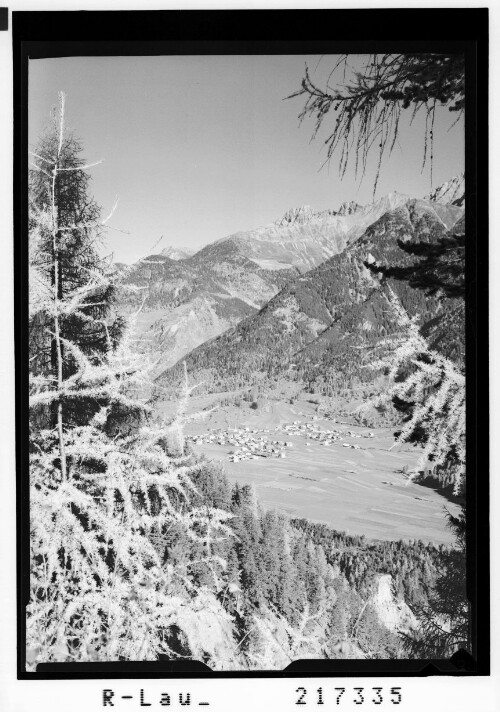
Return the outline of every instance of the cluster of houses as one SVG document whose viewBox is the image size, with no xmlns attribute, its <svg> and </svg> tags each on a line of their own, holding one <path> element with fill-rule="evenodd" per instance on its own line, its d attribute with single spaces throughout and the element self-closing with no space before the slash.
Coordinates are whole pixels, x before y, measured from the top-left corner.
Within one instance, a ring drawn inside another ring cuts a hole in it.
<svg viewBox="0 0 500 712">
<path fill-rule="evenodd" d="M 251 459 L 276 457 L 281 458 L 286 458 L 286 450 L 293 447 L 293 442 L 272 439 L 272 434 L 278 432 L 288 434 L 299 435 L 327 447 L 338 441 L 342 441 L 347 437 L 351 439 L 367 437 L 373 439 L 374 433 L 360 434 L 352 431 L 344 432 L 328 429 L 322 429 L 314 422 L 305 423 L 300 421 L 278 426 L 273 430 L 265 429 L 236 428 L 227 430 L 211 431 L 191 436 L 190 440 L 194 445 L 208 444 L 232 447 L 228 455 L 229 462 L 237 462 Z M 344 447 L 355 449 L 360 449 L 359 445 L 346 442 L 341 442 Z M 311 446 L 308 441 L 305 446 Z"/>
<path fill-rule="evenodd" d="M 271 440 L 267 435 L 275 431 L 267 430 L 261 430 L 246 428 L 230 429 L 227 431 L 210 432 L 194 436 L 189 439 L 195 444 L 214 444 L 235 447 L 229 453 L 229 461 L 236 462 L 244 460 L 255 459 L 259 457 L 286 457 L 286 449 L 294 446 L 291 442 L 285 442 L 277 440 Z"/>
<path fill-rule="evenodd" d="M 327 447 L 336 442 L 344 440 L 345 437 L 353 438 L 365 438 L 363 437 L 373 438 L 374 435 L 371 431 L 368 435 L 352 432 L 354 431 L 342 432 L 338 430 L 326 429 L 320 429 L 319 426 L 313 423 L 305 423 L 298 421 L 294 421 L 293 423 L 282 426 L 282 430 L 293 433 L 300 434 L 309 439 L 314 440 Z M 344 442 L 342 444 L 346 448 L 360 449 L 360 445 Z M 311 444 L 305 443 L 308 447 Z"/>
</svg>

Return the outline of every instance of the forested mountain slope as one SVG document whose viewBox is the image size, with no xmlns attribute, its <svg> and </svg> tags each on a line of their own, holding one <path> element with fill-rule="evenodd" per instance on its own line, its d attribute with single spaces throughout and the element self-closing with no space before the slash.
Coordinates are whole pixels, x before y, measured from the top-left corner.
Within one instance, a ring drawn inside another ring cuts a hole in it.
<svg viewBox="0 0 500 712">
<path fill-rule="evenodd" d="M 418 622 L 411 609 L 427 603 L 442 568 L 447 563 L 448 549 L 418 542 L 377 542 L 335 531 L 324 525 L 304 520 L 291 520 L 275 511 L 263 511 L 250 486 L 230 485 L 218 467 L 203 462 L 199 474 L 192 478 L 197 490 L 189 495 L 191 507 L 213 507 L 233 514 L 228 523 L 232 535 L 213 539 L 212 555 L 226 561 L 226 566 L 218 571 L 219 602 L 228 618 L 217 618 L 207 607 L 207 621 L 211 628 L 189 636 L 180 631 L 177 640 L 172 636 L 170 643 L 181 657 L 197 657 L 217 669 L 256 668 L 260 669 L 285 668 L 292 660 L 308 657 L 324 658 L 407 657 L 400 633 L 418 634 Z M 197 587 L 212 588 L 214 572 L 198 561 L 203 558 L 198 547 L 180 527 L 158 537 L 157 545 L 167 565 L 187 570 L 190 583 Z"/>
<path fill-rule="evenodd" d="M 160 356 L 163 367 L 173 363 L 196 346 L 228 329 L 247 316 L 255 313 L 292 277 L 298 274 L 296 269 L 265 270 L 247 258 L 235 246 L 227 245 L 207 259 L 196 255 L 187 259 L 175 260 L 161 254 L 148 256 L 129 271 L 124 283 L 137 289 L 125 296 L 122 303 L 124 311 L 129 313 L 141 307 L 138 319 L 138 337 L 144 347 L 152 350 Z"/>
<path fill-rule="evenodd" d="M 170 246 L 162 249 L 160 254 L 173 260 L 180 261 L 186 259 L 194 254 L 196 250 L 189 248 L 181 248 Z"/>
<path fill-rule="evenodd" d="M 125 295 L 122 302 L 124 311 L 130 312 L 142 306 L 138 321 L 139 335 L 147 347 L 158 353 L 162 369 L 167 368 L 195 347 L 224 332 L 258 311 L 292 279 L 339 253 L 364 233 L 366 229 L 388 211 L 401 207 L 409 200 L 408 196 L 394 192 L 369 205 L 361 207 L 353 201 L 342 205 L 339 209 L 315 212 L 308 206 L 292 209 L 272 224 L 253 230 L 236 233 L 206 246 L 193 255 L 187 256 L 185 252 L 168 248 L 139 262 L 126 271 L 125 283 L 139 287 L 138 291 Z M 456 213 L 443 208 L 440 216 L 448 227 L 453 221 Z"/>
<path fill-rule="evenodd" d="M 417 259 L 403 251 L 397 242 L 436 242 L 448 232 L 448 228 L 455 225 L 454 231 L 463 231 L 463 208 L 421 200 L 408 200 L 404 205 L 387 212 L 341 253 L 334 256 L 311 271 L 292 280 L 256 314 L 250 317 L 217 338 L 195 349 L 186 359 L 187 365 L 195 380 L 204 380 L 210 390 L 225 390 L 243 386 L 265 378 L 272 378 L 285 374 L 311 388 L 327 393 L 356 381 L 373 379 L 373 372 L 360 370 L 360 360 L 366 347 L 377 343 L 393 329 L 394 321 L 385 298 L 383 283 L 365 266 L 365 262 L 391 266 L 411 264 Z M 463 354 L 463 307 L 460 300 L 449 299 L 443 300 L 426 296 L 422 290 L 414 289 L 404 282 L 389 280 L 390 285 L 410 315 L 418 315 L 419 321 L 442 351 L 453 358 L 460 359 Z M 166 383 L 176 379 L 176 369 L 165 372 L 160 380 Z"/>
</svg>

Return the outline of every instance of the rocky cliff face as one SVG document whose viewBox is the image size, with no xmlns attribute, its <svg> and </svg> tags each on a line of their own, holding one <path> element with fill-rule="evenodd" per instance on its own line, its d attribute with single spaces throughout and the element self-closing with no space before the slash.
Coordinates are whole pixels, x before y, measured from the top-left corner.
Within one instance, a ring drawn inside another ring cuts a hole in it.
<svg viewBox="0 0 500 712">
<path fill-rule="evenodd" d="M 441 185 L 425 197 L 425 199 L 435 202 L 448 205 L 455 205 L 463 208 L 465 204 L 465 174 L 462 173 Z"/>
<path fill-rule="evenodd" d="M 354 203 L 344 203 L 338 212 L 334 210 L 314 211 L 309 205 L 287 211 L 283 217 L 271 224 L 249 231 L 236 233 L 207 247 L 195 256 L 209 255 L 219 245 L 232 246 L 265 270 L 295 269 L 302 273 L 309 271 L 331 257 L 341 252 L 386 212 L 405 204 L 410 197 L 397 192 L 393 192 L 373 203 L 362 207 Z"/>
<path fill-rule="evenodd" d="M 344 202 L 340 207 L 337 214 L 340 215 L 351 215 L 362 210 L 363 206 L 360 205 L 354 201 L 350 201 L 348 202 Z"/>
<path fill-rule="evenodd" d="M 378 577 L 375 589 L 368 602 L 375 612 L 380 623 L 393 633 L 398 633 L 400 632 L 409 633 L 418 629 L 419 625 L 415 616 L 407 604 L 403 601 L 399 601 L 394 597 L 392 577 L 389 574 L 385 574 Z"/>
<path fill-rule="evenodd" d="M 302 224 L 310 221 L 314 214 L 313 209 L 308 205 L 291 209 L 286 212 L 281 219 L 276 221 L 276 226 L 281 227 L 293 224 Z"/>
</svg>

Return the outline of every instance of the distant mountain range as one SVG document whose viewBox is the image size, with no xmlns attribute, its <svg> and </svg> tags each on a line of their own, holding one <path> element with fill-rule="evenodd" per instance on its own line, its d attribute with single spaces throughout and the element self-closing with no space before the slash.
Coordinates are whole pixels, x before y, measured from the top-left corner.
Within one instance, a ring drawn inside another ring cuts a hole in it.
<svg viewBox="0 0 500 712">
<path fill-rule="evenodd" d="M 425 200 L 391 198 L 387 202 L 389 209 L 340 252 L 306 273 L 291 279 L 257 314 L 251 315 L 218 337 L 200 346 L 186 356 L 186 363 L 195 381 L 202 380 L 214 391 L 231 390 L 267 379 L 284 376 L 299 381 L 311 390 L 332 393 L 337 389 L 373 379 L 373 373 L 368 369 L 360 369 L 361 357 L 367 346 L 377 343 L 394 328 L 380 281 L 365 267 L 365 262 L 396 266 L 411 264 L 416 259 L 399 248 L 398 241 L 436 241 L 451 229 L 460 233 L 464 228 L 463 207 Z M 391 280 L 390 284 L 409 313 L 417 314 L 430 339 L 452 358 L 463 358 L 463 305 L 460 300 L 431 298 L 403 283 Z M 177 380 L 176 368 L 168 370 L 160 379 L 166 383 Z"/>
<path fill-rule="evenodd" d="M 236 233 L 205 248 L 207 251 L 217 245 L 232 245 L 261 267 L 267 270 L 296 269 L 299 273 L 303 273 L 317 266 L 330 257 L 342 251 L 350 243 L 364 233 L 365 229 L 388 211 L 403 205 L 410 197 L 395 191 L 373 203 L 366 206 L 359 206 L 356 202 L 345 203 L 337 210 L 314 211 L 310 206 L 304 206 L 287 211 L 284 216 L 273 223 L 250 231 Z"/>
<path fill-rule="evenodd" d="M 275 297 L 279 300 L 278 313 L 295 334 L 291 340 L 309 344 L 310 340 L 305 334 L 311 332 L 316 340 L 324 329 L 331 327 L 331 318 L 316 305 L 315 321 L 307 326 L 301 315 L 301 304 L 297 306 L 288 291 L 292 284 L 300 286 L 300 294 L 305 280 L 314 279 L 337 255 L 355 256 L 357 243 L 386 215 L 408 214 L 408 204 L 419 205 L 417 213 L 425 213 L 428 205 L 434 222 L 442 232 L 453 226 L 464 212 L 459 206 L 446 203 L 458 201 L 463 175 L 439 187 L 427 200 L 416 201 L 396 191 L 369 205 L 361 206 L 354 202 L 345 203 L 337 210 L 314 211 L 309 205 L 291 209 L 273 223 L 250 231 L 236 233 L 208 245 L 191 256 L 184 250 L 170 247 L 137 263 L 128 273 L 127 281 L 141 288 L 140 296 L 129 296 L 125 307 L 130 311 L 144 300 L 138 326 L 145 345 L 160 354 L 161 369 L 168 369 L 192 350 L 224 333 L 225 346 L 232 335 L 240 335 L 235 329 L 242 321 L 241 329 L 260 329 Z M 192 366 L 209 347 L 208 343 L 188 358 Z M 403 223 L 414 235 L 415 227 L 404 217 Z M 288 337 L 282 345 L 294 353 Z M 336 279 L 345 282 L 343 275 L 331 275 Z M 358 290 L 355 277 L 351 289 Z M 235 362 L 244 367 L 239 355 Z M 249 334 L 249 343 L 255 340 Z"/>
</svg>

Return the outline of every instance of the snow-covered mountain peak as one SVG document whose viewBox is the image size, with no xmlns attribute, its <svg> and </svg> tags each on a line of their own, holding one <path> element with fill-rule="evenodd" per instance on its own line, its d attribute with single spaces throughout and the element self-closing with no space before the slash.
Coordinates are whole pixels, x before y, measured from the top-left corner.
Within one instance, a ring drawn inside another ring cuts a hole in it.
<svg viewBox="0 0 500 712">
<path fill-rule="evenodd" d="M 401 207 L 409 201 L 411 197 L 407 195 L 396 190 L 394 190 L 381 198 L 373 204 L 375 206 L 386 209 L 388 211 L 397 209 Z"/>
<path fill-rule="evenodd" d="M 342 216 L 347 215 L 351 215 L 357 212 L 364 207 L 360 205 L 355 201 L 347 201 L 342 203 L 337 213 L 337 214 Z"/>
<path fill-rule="evenodd" d="M 448 205 L 451 204 L 463 207 L 465 200 L 465 175 L 463 172 L 444 183 L 425 196 L 425 199 L 430 201 Z"/>
<path fill-rule="evenodd" d="M 306 205 L 289 209 L 282 217 L 276 221 L 276 225 L 281 226 L 292 224 L 302 224 L 309 221 L 314 215 L 314 211 L 310 205 Z"/>
</svg>

